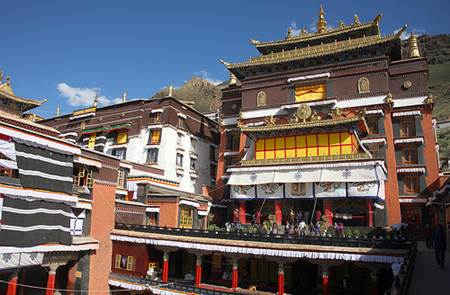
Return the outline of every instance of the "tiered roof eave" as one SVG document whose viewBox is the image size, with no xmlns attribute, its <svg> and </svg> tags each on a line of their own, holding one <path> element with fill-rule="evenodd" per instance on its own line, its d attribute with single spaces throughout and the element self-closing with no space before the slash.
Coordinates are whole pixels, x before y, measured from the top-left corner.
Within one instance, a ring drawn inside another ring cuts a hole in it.
<svg viewBox="0 0 450 295">
<path fill-rule="evenodd" d="M 20 104 L 24 106 L 23 111 L 27 111 L 34 108 L 39 106 L 43 103 L 47 101 L 46 99 L 40 101 L 38 100 L 20 97 L 15 95 L 11 87 L 9 82 L 8 81 L 4 83 L 0 83 L 0 98 L 2 98 L 13 101 L 14 102 Z"/>
<path fill-rule="evenodd" d="M 379 25 L 380 19 L 381 21 L 382 14 L 379 14 L 370 22 L 359 24 L 354 24 L 347 26 L 334 28 L 321 33 L 309 33 L 288 37 L 282 40 L 268 41 L 263 42 L 252 39 L 249 41 L 259 50 L 268 47 L 276 46 L 280 46 L 302 42 L 305 42 L 334 36 L 356 31 L 363 30 L 373 27 L 377 33 L 378 36 L 381 36 Z"/>
</svg>

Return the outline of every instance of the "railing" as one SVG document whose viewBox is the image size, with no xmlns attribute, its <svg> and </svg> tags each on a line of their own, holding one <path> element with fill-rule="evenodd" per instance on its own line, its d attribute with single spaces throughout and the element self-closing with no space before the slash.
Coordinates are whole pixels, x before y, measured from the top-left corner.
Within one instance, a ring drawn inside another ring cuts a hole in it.
<svg viewBox="0 0 450 295">
<path fill-rule="evenodd" d="M 405 240 L 403 237 L 399 239 L 388 236 L 362 237 L 349 237 L 309 236 L 302 236 L 290 234 L 273 234 L 255 233 L 239 232 L 241 231 L 232 232 L 221 230 L 214 231 L 197 229 L 188 229 L 138 225 L 116 224 L 116 229 L 169 235 L 178 236 L 185 236 L 207 238 L 233 240 L 239 240 L 272 243 L 301 244 L 327 246 L 357 247 L 384 249 L 394 249 L 407 250 L 412 247 L 414 242 Z"/>
<path fill-rule="evenodd" d="M 410 284 L 413 273 L 415 261 L 417 253 L 417 244 L 415 241 L 410 249 L 408 256 L 405 259 L 401 267 L 398 275 L 394 278 L 394 282 L 390 289 L 391 290 L 386 291 L 385 295 L 404 295 L 408 294 Z"/>
<path fill-rule="evenodd" d="M 207 288 L 197 287 L 191 285 L 178 282 L 173 282 L 163 283 L 159 280 L 151 280 L 120 274 L 114 273 L 110 273 L 110 279 L 114 279 L 126 282 L 140 285 L 146 289 L 150 289 L 152 287 L 164 289 L 174 290 L 184 292 L 191 294 L 212 295 L 224 295 L 239 294 L 237 292 L 215 289 L 211 289 Z"/>
</svg>

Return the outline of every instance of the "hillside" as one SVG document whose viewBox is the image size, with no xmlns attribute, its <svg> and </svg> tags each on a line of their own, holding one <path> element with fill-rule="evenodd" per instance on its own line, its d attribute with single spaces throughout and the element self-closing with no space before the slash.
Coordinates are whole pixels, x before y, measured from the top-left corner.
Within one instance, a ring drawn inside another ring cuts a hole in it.
<svg viewBox="0 0 450 295">
<path fill-rule="evenodd" d="M 194 76 L 182 86 L 173 90 L 173 96 L 181 101 L 189 104 L 192 103 L 194 108 L 201 112 L 210 112 L 216 110 L 220 108 L 220 99 L 221 95 L 220 88 L 206 80 L 196 76 Z M 162 97 L 168 95 L 169 91 L 169 88 L 164 88 L 153 95 L 152 97 Z"/>
</svg>

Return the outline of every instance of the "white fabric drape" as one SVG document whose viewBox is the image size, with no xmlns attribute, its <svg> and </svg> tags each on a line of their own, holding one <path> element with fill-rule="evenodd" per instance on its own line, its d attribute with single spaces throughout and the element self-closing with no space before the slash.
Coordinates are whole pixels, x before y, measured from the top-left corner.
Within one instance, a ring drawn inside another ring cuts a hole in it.
<svg viewBox="0 0 450 295">
<path fill-rule="evenodd" d="M 16 155 L 14 142 L 10 141 L 5 141 L 7 140 L 0 139 L 0 153 L 2 154 L 9 159 L 13 161 L 16 161 Z"/>
<path fill-rule="evenodd" d="M 315 194 L 317 198 L 333 198 L 346 197 L 347 194 L 346 189 L 346 183 L 338 182 L 323 182 L 321 183 L 316 183 L 315 186 Z"/>
<path fill-rule="evenodd" d="M 257 198 L 264 199 L 275 199 L 282 198 L 284 197 L 283 184 L 281 183 L 267 183 L 265 184 L 258 185 L 256 186 L 257 192 Z"/>
<path fill-rule="evenodd" d="M 294 194 L 292 191 L 292 184 L 290 183 L 286 183 L 285 186 L 285 198 L 298 199 L 305 199 L 305 198 L 309 199 L 314 197 L 313 192 L 313 183 L 304 183 L 305 187 L 305 194 L 303 195 Z"/>
<path fill-rule="evenodd" d="M 289 250 L 262 248 L 233 246 L 213 244 L 186 242 L 147 238 L 141 238 L 111 234 L 111 240 L 130 242 L 140 244 L 149 244 L 157 246 L 167 246 L 186 249 L 192 249 L 208 251 L 220 253 L 248 254 L 266 257 L 266 256 L 275 257 L 283 257 L 300 259 L 302 258 L 323 260 L 321 259 L 332 260 L 355 261 L 385 263 L 403 262 L 404 258 L 400 256 L 374 255 L 368 254 L 360 254 L 336 252 L 317 252 L 311 251 Z"/>
<path fill-rule="evenodd" d="M 230 185 L 250 185 L 270 183 L 284 183 L 307 182 L 366 182 L 386 180 L 386 175 L 383 169 L 378 165 L 371 165 L 369 166 L 346 167 L 314 168 L 309 168 L 305 169 L 299 168 L 294 168 L 283 170 L 261 171 L 254 167 L 254 171 L 232 171 L 228 183 Z"/>
<path fill-rule="evenodd" d="M 242 186 L 236 185 L 238 186 L 232 185 L 230 191 L 230 198 L 235 199 L 254 199 L 255 197 L 255 186 L 251 185 L 246 185 Z"/>
</svg>

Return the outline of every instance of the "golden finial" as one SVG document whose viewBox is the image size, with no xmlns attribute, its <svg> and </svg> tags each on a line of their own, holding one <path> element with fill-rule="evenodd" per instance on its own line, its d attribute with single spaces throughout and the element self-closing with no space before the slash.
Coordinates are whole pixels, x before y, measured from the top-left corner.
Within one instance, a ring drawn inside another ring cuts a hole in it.
<svg viewBox="0 0 450 295">
<path fill-rule="evenodd" d="M 339 28 L 344 28 L 345 27 L 345 23 L 341 20 L 339 23 Z"/>
<path fill-rule="evenodd" d="M 0 84 L 3 80 L 3 76 L 4 74 L 2 70 L 0 70 Z"/>
<path fill-rule="evenodd" d="M 325 19 L 325 15 L 324 10 L 322 5 L 320 5 L 319 18 L 317 22 L 317 31 L 318 33 L 322 33 L 326 31 L 327 29 L 327 23 Z"/>
<path fill-rule="evenodd" d="M 429 105 L 433 104 L 433 98 L 434 98 L 433 94 L 429 93 L 431 94 L 428 94 L 427 98 L 425 99 L 425 103 Z"/>
<path fill-rule="evenodd" d="M 94 98 L 93 105 L 93 107 L 97 107 L 98 101 L 98 94 L 96 94 Z"/>
<path fill-rule="evenodd" d="M 168 96 L 171 97 L 173 96 L 173 87 L 171 84 L 168 89 Z"/>
<path fill-rule="evenodd" d="M 378 24 L 380 21 L 382 17 L 382 14 L 381 13 L 379 14 L 374 18 L 373 23 Z"/>
<path fill-rule="evenodd" d="M 9 85 L 11 84 L 11 77 L 8 75 L 6 78 L 6 84 Z"/>
<path fill-rule="evenodd" d="M 288 27 L 286 37 L 287 39 L 292 37 L 292 27 Z"/>
<path fill-rule="evenodd" d="M 358 15 L 355 14 L 354 17 L 354 25 L 360 25 L 361 23 Z"/>
<path fill-rule="evenodd" d="M 301 35 L 303 35 L 307 34 L 307 32 L 306 28 L 302 28 L 301 33 Z"/>
<path fill-rule="evenodd" d="M 60 108 L 58 105 L 56 108 L 56 117 L 59 117 L 60 115 Z"/>
<path fill-rule="evenodd" d="M 229 86 L 233 86 L 237 84 L 237 78 L 234 73 L 230 72 L 229 85 Z"/>
<path fill-rule="evenodd" d="M 415 34 L 411 34 L 408 41 L 409 45 L 409 58 L 416 58 L 420 57 L 419 47 L 418 42 L 417 36 Z"/>
</svg>

